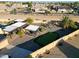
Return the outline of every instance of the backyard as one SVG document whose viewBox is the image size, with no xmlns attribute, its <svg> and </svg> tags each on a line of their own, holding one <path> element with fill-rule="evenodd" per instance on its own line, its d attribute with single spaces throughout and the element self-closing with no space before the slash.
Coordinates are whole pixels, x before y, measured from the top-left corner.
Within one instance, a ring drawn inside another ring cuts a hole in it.
<svg viewBox="0 0 79 59">
<path fill-rule="evenodd" d="M 62 27 L 55 25 L 55 22 L 51 23 L 53 22 L 49 23 L 45 26 L 44 25 L 40 25 L 44 28 L 41 29 L 47 29 L 43 31 L 40 31 L 40 30 L 35 33 L 37 34 L 32 33 L 28 34 L 29 33 L 25 33 L 30 36 L 31 34 L 32 38 L 29 38 L 29 40 L 24 42 L 24 43 L 17 45 L 17 46 L 21 48 L 26 49 L 33 51 L 35 51 L 40 48 L 54 41 L 63 36 L 67 35 L 72 32 L 75 31 L 70 28 L 66 29 L 63 29 Z M 28 40 L 26 38 L 23 40 Z M 41 33 L 42 33 L 42 34 L 41 35 Z M 31 43 L 31 44 L 30 45 L 30 43 Z"/>
<path fill-rule="evenodd" d="M 37 50 L 50 43 L 54 41 L 63 36 L 67 35 L 72 32 L 76 30 L 72 30 L 71 28 L 63 29 L 63 27 L 56 25 L 60 22 L 58 21 L 52 21 L 46 24 L 41 25 L 40 28 L 44 29 L 42 30 L 44 31 L 40 30 L 36 31 L 37 32 L 29 33 L 24 33 L 26 34 L 22 37 L 19 36 L 21 35 L 18 35 L 15 33 L 14 36 L 12 35 L 13 38 L 12 39 L 8 39 L 10 46 L 7 47 L 13 48 L 13 46 L 18 47 L 23 49 L 28 50 L 33 52 Z M 30 32 L 30 31 L 29 30 L 29 32 Z M 36 34 L 35 35 L 35 33 L 36 33 Z M 16 34 L 16 37 L 15 35 Z"/>
</svg>

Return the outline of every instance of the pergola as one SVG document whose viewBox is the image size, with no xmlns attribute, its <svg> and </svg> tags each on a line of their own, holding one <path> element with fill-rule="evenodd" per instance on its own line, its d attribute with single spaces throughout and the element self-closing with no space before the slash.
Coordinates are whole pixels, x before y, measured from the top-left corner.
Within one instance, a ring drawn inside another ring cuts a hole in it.
<svg viewBox="0 0 79 59">
<path fill-rule="evenodd" d="M 24 20 L 22 19 L 17 19 L 13 21 L 20 22 L 24 22 Z"/>
<path fill-rule="evenodd" d="M 5 32 L 11 32 L 16 29 L 25 25 L 27 23 L 22 22 L 18 22 L 13 24 L 9 26 L 8 26 L 3 29 Z"/>
<path fill-rule="evenodd" d="M 35 25 L 30 25 L 25 28 L 25 29 L 33 32 L 37 31 L 39 28 L 39 26 Z"/>
<path fill-rule="evenodd" d="M 8 26 L 3 29 L 5 32 L 11 32 L 17 28 L 18 27 L 14 26 L 10 25 L 12 26 Z"/>
<path fill-rule="evenodd" d="M 6 32 L 11 35 L 10 36 L 12 35 L 10 33 L 17 29 L 22 27 L 23 26 L 27 24 L 23 22 L 18 22 L 16 23 L 15 23 L 9 26 L 6 26 L 3 30 L 5 34 Z"/>
<path fill-rule="evenodd" d="M 24 26 L 26 23 L 22 22 L 18 22 L 13 24 L 12 25 L 12 26 L 16 26 L 17 28 L 20 27 Z"/>
</svg>

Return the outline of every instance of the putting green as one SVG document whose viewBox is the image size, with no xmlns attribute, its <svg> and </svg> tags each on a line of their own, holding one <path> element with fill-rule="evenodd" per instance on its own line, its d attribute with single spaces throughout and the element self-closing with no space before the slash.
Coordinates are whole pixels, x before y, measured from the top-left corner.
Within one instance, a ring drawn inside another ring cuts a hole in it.
<svg viewBox="0 0 79 59">
<path fill-rule="evenodd" d="M 34 42 L 42 46 L 44 46 L 54 41 L 59 38 L 59 35 L 55 32 L 49 32 L 45 34 L 38 37 L 34 39 Z"/>
</svg>

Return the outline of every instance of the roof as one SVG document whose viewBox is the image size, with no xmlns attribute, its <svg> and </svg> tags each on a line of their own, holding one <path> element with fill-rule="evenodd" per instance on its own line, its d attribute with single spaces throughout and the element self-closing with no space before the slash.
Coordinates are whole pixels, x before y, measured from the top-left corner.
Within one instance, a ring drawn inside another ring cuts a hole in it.
<svg viewBox="0 0 79 59">
<path fill-rule="evenodd" d="M 25 20 L 21 19 L 17 19 L 13 21 L 22 22 Z"/>
<path fill-rule="evenodd" d="M 19 27 L 21 27 L 27 23 L 20 22 L 16 22 L 18 23 L 15 23 L 11 25 L 4 28 L 3 30 L 7 32 L 10 32 L 18 28 Z"/>
<path fill-rule="evenodd" d="M 25 28 L 26 29 L 32 31 L 37 31 L 39 27 L 40 26 L 34 25 L 30 25 Z"/>
</svg>

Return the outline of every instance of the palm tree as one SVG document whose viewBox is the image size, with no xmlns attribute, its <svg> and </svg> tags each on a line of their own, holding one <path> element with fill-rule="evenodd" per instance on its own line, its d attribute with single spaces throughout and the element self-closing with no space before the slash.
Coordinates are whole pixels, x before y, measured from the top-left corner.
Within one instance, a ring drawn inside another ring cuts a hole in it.
<svg viewBox="0 0 79 59">
<path fill-rule="evenodd" d="M 73 29 L 77 29 L 78 27 L 74 21 L 70 20 L 70 27 Z"/>
<path fill-rule="evenodd" d="M 69 19 L 67 16 L 65 16 L 62 21 L 62 25 L 64 29 L 70 28 L 75 29 L 79 28 L 78 27 L 74 21 Z"/>
<path fill-rule="evenodd" d="M 64 29 L 69 28 L 69 18 L 65 16 L 62 21 L 62 25 Z"/>
</svg>

